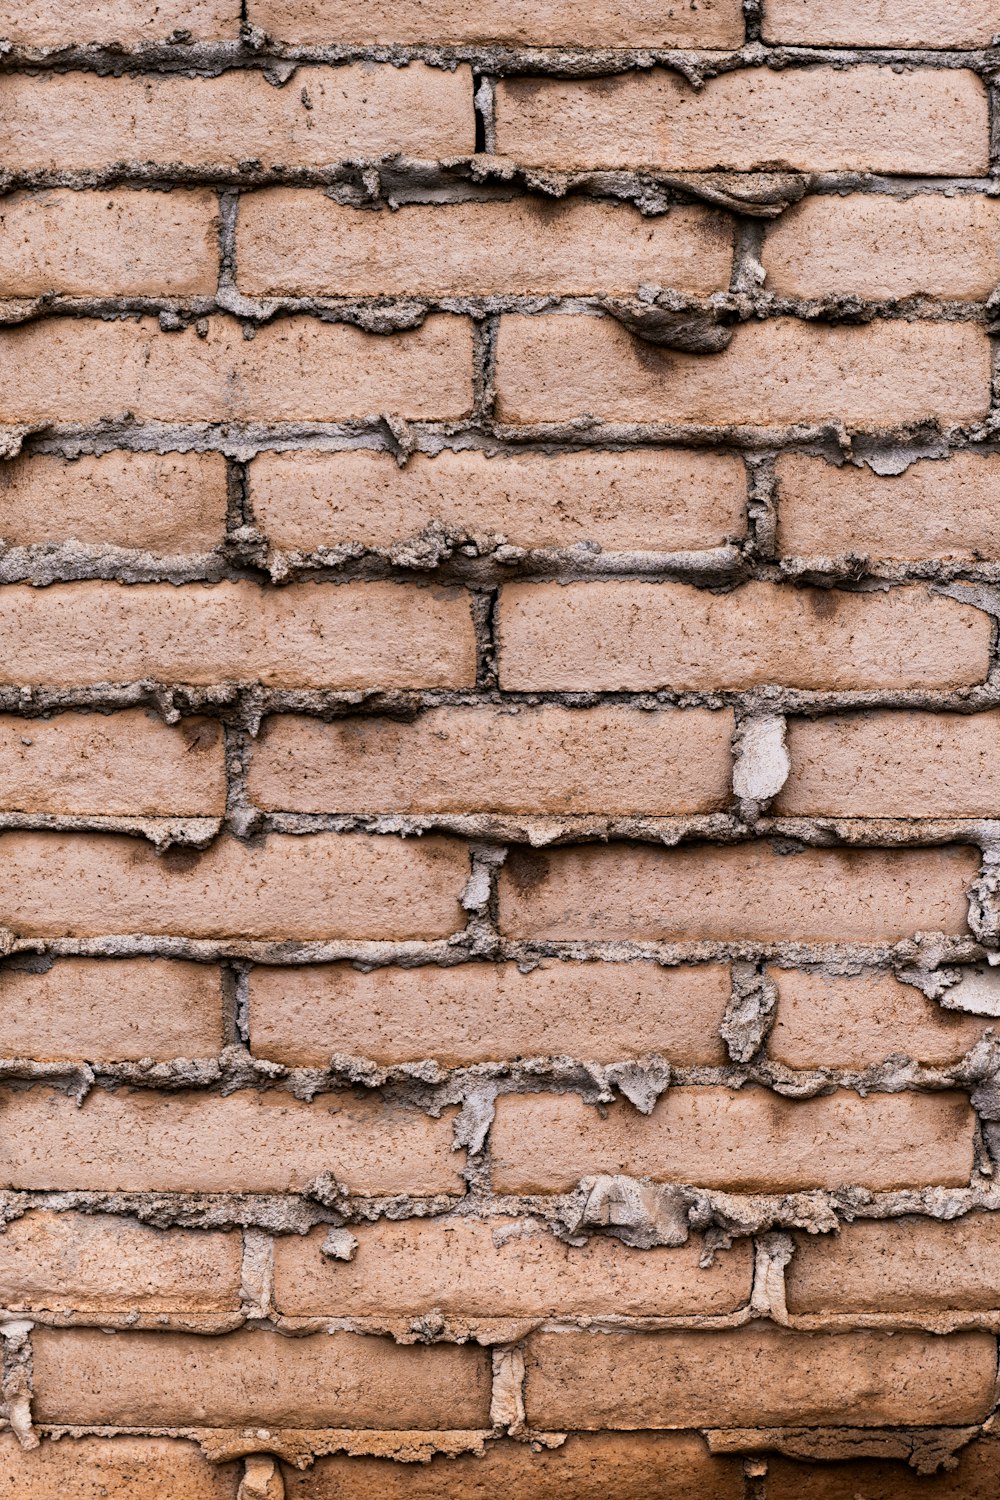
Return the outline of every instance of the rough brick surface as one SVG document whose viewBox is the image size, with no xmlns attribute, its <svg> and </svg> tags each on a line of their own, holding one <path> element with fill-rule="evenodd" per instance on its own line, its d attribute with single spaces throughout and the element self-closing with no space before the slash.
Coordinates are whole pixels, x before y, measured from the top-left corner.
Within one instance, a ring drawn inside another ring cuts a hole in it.
<svg viewBox="0 0 1000 1500">
<path fill-rule="evenodd" d="M 962 1449 L 952 1471 L 938 1471 L 933 1477 L 919 1474 L 904 1463 L 883 1462 L 873 1459 L 823 1464 L 810 1464 L 780 1457 L 770 1458 L 768 1468 L 768 1500 L 922 1500 L 991 1500 L 996 1487 L 998 1446 L 996 1438 L 984 1438 Z"/>
<path fill-rule="evenodd" d="M 952 11 L 926 0 L 836 0 L 767 0 L 763 32 L 767 40 L 789 44 L 848 46 L 852 45 L 955 48 L 988 47 L 997 30 L 997 14 L 990 0 L 966 0 Z"/>
<path fill-rule="evenodd" d="M 137 1500 L 140 1495 L 170 1494 L 171 1500 L 234 1500 L 239 1479 L 238 1466 L 232 1462 L 217 1465 L 204 1458 L 193 1443 L 166 1438 L 100 1437 L 68 1438 L 25 1452 L 10 1433 L 0 1435 L 0 1495 L 5 1500 Z"/>
</svg>

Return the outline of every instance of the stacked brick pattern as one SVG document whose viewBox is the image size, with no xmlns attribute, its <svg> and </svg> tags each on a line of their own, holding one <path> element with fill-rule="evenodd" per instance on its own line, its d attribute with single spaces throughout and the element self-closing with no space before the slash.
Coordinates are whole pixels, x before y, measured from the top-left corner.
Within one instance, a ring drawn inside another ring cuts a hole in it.
<svg viewBox="0 0 1000 1500">
<path fill-rule="evenodd" d="M 0 1496 L 31 1500 L 363 1500 L 368 1497 L 770 1500 L 998 1496 L 995 1413 L 1000 1266 L 1000 443 L 993 349 L 1000 265 L 997 0 L 525 2 L 521 0 L 0 0 L 0 1449 Z"/>
</svg>

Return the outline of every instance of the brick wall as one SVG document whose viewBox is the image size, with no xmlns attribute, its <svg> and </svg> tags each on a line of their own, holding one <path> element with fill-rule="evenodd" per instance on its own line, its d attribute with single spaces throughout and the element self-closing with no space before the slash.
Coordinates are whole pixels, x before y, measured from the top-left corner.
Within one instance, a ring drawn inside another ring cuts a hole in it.
<svg viewBox="0 0 1000 1500">
<path fill-rule="evenodd" d="M 0 0 L 0 1500 L 486 1500 L 904 1500 L 997 1500 L 1000 1448 L 995 1415 L 1000 1300 L 1000 421 L 992 354 L 1000 270 L 997 1 L 859 0 L 545 0 Z"/>
</svg>

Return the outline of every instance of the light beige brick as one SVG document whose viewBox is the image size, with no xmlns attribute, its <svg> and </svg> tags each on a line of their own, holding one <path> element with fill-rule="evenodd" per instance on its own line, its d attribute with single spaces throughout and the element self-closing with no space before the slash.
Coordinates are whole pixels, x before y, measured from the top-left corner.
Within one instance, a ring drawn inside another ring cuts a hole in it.
<svg viewBox="0 0 1000 1500">
<path fill-rule="evenodd" d="M 872 593 L 800 588 L 755 581 L 722 595 L 683 584 L 585 581 L 566 584 L 512 583 L 502 589 L 499 613 L 499 671 L 503 688 L 524 691 L 561 691 L 748 688 L 773 683 L 818 690 L 931 687 L 945 689 L 984 681 L 989 670 L 991 627 L 988 615 L 964 603 L 934 595 L 919 585 Z"/>
<path fill-rule="evenodd" d="M 175 1439 L 122 1436 L 112 1438 L 88 1437 L 45 1441 L 35 1450 L 24 1451 L 11 1433 L 0 1434 L 0 1497 L 4 1500 L 141 1500 L 141 1496 L 169 1496 L 171 1500 L 235 1500 L 240 1475 L 237 1463 L 215 1464 L 204 1458 L 195 1443 Z"/>
<path fill-rule="evenodd" d="M 737 1092 L 718 1087 L 671 1087 L 658 1101 L 651 1115 L 643 1117 L 628 1104 L 608 1105 L 605 1118 L 574 1094 L 525 1094 L 500 1096 L 490 1137 L 493 1187 L 499 1193 L 558 1193 L 571 1191 L 582 1178 L 599 1174 L 624 1174 L 729 1191 L 777 1193 L 854 1186 L 880 1191 L 927 1185 L 966 1185 L 972 1172 L 974 1116 L 964 1093 L 858 1095 L 844 1090 L 810 1099 L 790 1099 L 751 1086 Z"/>
<path fill-rule="evenodd" d="M 802 1462 L 778 1456 L 768 1457 L 768 1487 L 770 1500 L 994 1500 L 1000 1445 L 995 1437 L 985 1437 L 971 1443 L 955 1455 L 956 1465 L 952 1470 L 939 1470 L 932 1476 L 920 1474 L 903 1461 L 868 1459 L 831 1463 Z"/>
<path fill-rule="evenodd" d="M 831 0 L 766 0 L 763 33 L 767 41 L 812 46 L 896 46 L 912 48 L 972 48 L 989 46 L 1000 23 L 993 0 L 966 0 L 952 11 L 930 0 Z"/>
<path fill-rule="evenodd" d="M 377 1098 L 322 1094 L 308 1104 L 282 1092 L 242 1090 L 225 1097 L 198 1092 L 158 1094 L 150 1090 L 92 1091 L 81 1108 L 70 1096 L 39 1086 L 27 1091 L 3 1089 L 4 1151 L 0 1174 L 2 1188 L 42 1191 L 205 1193 L 301 1193 L 319 1176 L 330 1173 L 340 1187 L 360 1195 L 410 1194 L 418 1197 L 462 1192 L 461 1156 L 452 1150 L 451 1119 L 383 1105 Z"/>
<path fill-rule="evenodd" d="M 742 464 L 734 455 L 650 447 L 623 451 L 489 456 L 478 450 L 413 455 L 401 471 L 391 454 L 360 449 L 333 453 L 262 453 L 249 468 L 249 489 L 256 524 L 266 532 L 272 547 L 308 551 L 353 541 L 384 550 L 437 524 L 451 534 L 491 539 L 501 535 L 509 544 L 530 548 L 567 548 L 590 542 L 610 551 L 668 551 L 708 549 L 745 534 L 746 482 Z"/>
<path fill-rule="evenodd" d="M 665 968 L 653 964 L 547 963 L 522 974 L 514 963 L 467 963 L 455 967 L 379 968 L 365 973 L 345 964 L 283 968 L 255 967 L 250 974 L 250 1021 L 253 1052 L 291 1066 L 327 1066 L 333 1053 L 347 1053 L 389 1064 L 433 1057 L 446 1066 L 530 1056 L 564 1056 L 606 1060 L 661 1054 L 678 1066 L 721 1065 L 727 1057 L 718 1032 L 731 994 L 728 968 L 722 964 Z"/>
</svg>

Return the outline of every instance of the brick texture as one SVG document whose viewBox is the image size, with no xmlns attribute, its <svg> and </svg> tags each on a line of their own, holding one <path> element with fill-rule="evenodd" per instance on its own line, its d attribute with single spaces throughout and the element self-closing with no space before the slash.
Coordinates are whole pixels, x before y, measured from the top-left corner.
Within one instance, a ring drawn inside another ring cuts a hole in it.
<svg viewBox="0 0 1000 1500">
<path fill-rule="evenodd" d="M 11 1433 L 0 1435 L 0 1494 L 7 1500 L 100 1500 L 133 1500 L 145 1490 L 146 1494 L 169 1493 L 172 1500 L 233 1500 L 240 1477 L 236 1463 L 214 1464 L 205 1459 L 194 1444 L 170 1438 L 100 1437 L 67 1438 L 25 1453 Z"/>
<path fill-rule="evenodd" d="M 863 4 L 858 0 L 841 0 L 820 4 L 815 0 L 767 0 L 764 33 L 768 40 L 794 44 L 963 48 L 988 46 L 996 33 L 997 18 L 989 0 L 970 0 L 952 13 L 924 0 L 894 0 Z"/>
<path fill-rule="evenodd" d="M 770 1500 L 870 1500 L 917 1500 L 923 1496 L 936 1500 L 989 1500 L 995 1482 L 998 1453 L 996 1439 L 984 1438 L 963 1449 L 956 1457 L 956 1466 L 950 1471 L 939 1471 L 932 1477 L 918 1474 L 904 1463 L 880 1462 L 874 1459 L 814 1465 L 778 1457 L 769 1460 L 768 1488 Z"/>
</svg>

